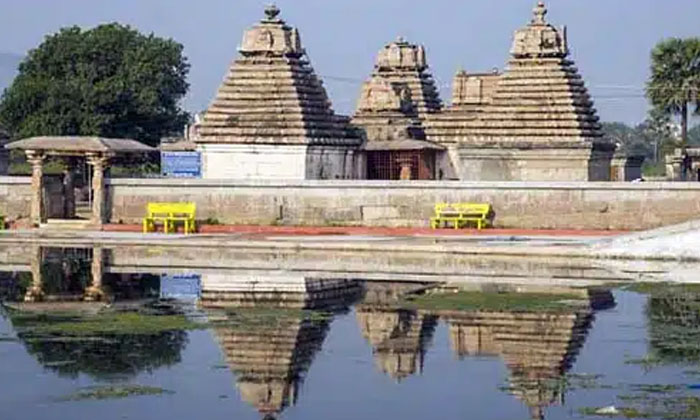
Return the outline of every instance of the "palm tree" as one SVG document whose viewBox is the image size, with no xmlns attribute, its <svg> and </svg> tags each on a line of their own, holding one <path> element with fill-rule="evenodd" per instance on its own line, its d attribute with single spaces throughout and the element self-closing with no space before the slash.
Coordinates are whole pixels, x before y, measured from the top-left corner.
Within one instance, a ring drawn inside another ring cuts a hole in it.
<svg viewBox="0 0 700 420">
<path fill-rule="evenodd" d="M 681 141 L 683 148 L 688 144 L 688 128 L 689 106 L 696 105 L 695 113 L 700 113 L 700 38 L 690 38 L 686 39 L 672 38 L 660 42 L 656 45 L 651 54 L 651 77 L 646 87 L 647 96 L 655 108 L 668 115 L 680 115 L 681 121 Z"/>
</svg>

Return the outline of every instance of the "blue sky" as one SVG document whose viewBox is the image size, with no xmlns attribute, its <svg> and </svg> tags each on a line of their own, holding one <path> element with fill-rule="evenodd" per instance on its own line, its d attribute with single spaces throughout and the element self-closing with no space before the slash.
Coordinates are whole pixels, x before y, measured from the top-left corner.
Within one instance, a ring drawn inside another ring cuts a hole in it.
<svg viewBox="0 0 700 420">
<path fill-rule="evenodd" d="M 399 36 L 426 46 L 432 71 L 440 85 L 443 101 L 450 101 L 450 81 L 456 70 L 482 71 L 505 66 L 513 31 L 529 22 L 535 0 L 440 0 L 420 1 L 398 0 L 278 0 L 283 19 L 300 29 L 303 41 L 317 73 L 323 77 L 336 111 L 349 114 L 354 109 L 361 83 L 371 72 L 375 54 L 383 45 Z M 262 10 L 268 2 L 256 0 L 60 0 L 0 0 L 0 53 L 22 54 L 39 44 L 45 35 L 68 25 L 92 26 L 113 21 L 130 24 L 140 30 L 175 39 L 184 44 L 192 67 L 190 78 L 191 90 L 184 104 L 189 110 L 198 111 L 206 108 L 236 53 L 243 31 L 262 17 Z M 556 25 L 567 24 L 574 58 L 591 91 L 603 121 L 639 122 L 644 118 L 647 107 L 642 88 L 648 76 L 650 48 L 663 37 L 700 35 L 700 0 L 548 0 L 549 20 Z"/>
</svg>

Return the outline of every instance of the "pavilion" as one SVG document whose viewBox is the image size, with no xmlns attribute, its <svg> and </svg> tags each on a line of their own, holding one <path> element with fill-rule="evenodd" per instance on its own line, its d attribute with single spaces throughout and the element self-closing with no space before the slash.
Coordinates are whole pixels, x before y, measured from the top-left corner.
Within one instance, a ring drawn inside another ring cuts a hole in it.
<svg viewBox="0 0 700 420">
<path fill-rule="evenodd" d="M 65 136 L 55 137 L 34 137 L 10 143 L 4 147 L 8 149 L 24 151 L 31 166 L 32 172 L 31 182 L 32 192 L 30 219 L 33 226 L 38 227 L 45 221 L 45 213 L 43 207 L 43 167 L 47 157 L 56 157 L 61 159 L 64 164 L 63 182 L 68 210 L 64 216 L 71 217 L 75 215 L 74 177 L 77 161 L 82 158 L 92 167 L 92 205 L 90 223 L 93 227 L 100 227 L 106 222 L 105 201 L 105 172 L 109 169 L 110 160 L 119 155 L 132 154 L 141 154 L 155 151 L 156 150 L 135 140 L 127 139 L 114 139 L 94 137 Z"/>
</svg>

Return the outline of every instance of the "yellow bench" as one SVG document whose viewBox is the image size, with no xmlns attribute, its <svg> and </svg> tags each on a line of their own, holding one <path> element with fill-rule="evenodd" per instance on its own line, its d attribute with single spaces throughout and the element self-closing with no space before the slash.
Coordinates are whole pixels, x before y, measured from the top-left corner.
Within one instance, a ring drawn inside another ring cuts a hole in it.
<svg viewBox="0 0 700 420">
<path fill-rule="evenodd" d="M 143 232 L 146 233 L 155 231 L 158 225 L 162 225 L 164 233 L 176 232 L 177 223 L 182 223 L 184 227 L 184 234 L 194 233 L 196 229 L 195 216 L 197 206 L 193 203 L 148 203 L 147 208 L 147 215 L 143 220 Z"/>
<path fill-rule="evenodd" d="M 455 230 L 465 226 L 469 223 L 474 223 L 480 231 L 483 227 L 491 226 L 491 221 L 492 209 L 490 204 L 478 203 L 440 203 L 435 205 L 435 216 L 431 218 L 431 228 L 436 229 L 451 224 Z"/>
</svg>

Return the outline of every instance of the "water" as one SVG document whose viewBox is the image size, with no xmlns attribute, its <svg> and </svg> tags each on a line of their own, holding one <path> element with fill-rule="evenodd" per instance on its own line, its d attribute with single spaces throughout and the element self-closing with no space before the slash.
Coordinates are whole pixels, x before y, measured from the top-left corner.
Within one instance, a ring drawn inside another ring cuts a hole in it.
<svg viewBox="0 0 700 420">
<path fill-rule="evenodd" d="M 32 272 L 0 272 L 0 290 L 6 302 L 0 322 L 0 419 L 157 419 L 190 418 L 225 419 L 422 419 L 432 418 L 531 419 L 601 418 L 583 414 L 608 405 L 646 418 L 698 418 L 692 406 L 700 395 L 695 385 L 700 383 L 700 294 L 693 288 L 652 288 L 641 293 L 620 287 L 585 289 L 480 285 L 481 292 L 446 290 L 439 285 L 397 282 L 367 282 L 360 279 L 312 278 L 292 273 L 236 274 L 207 271 L 178 275 L 109 273 L 109 260 L 96 267 L 94 250 L 43 249 Z M 79 301 L 98 274 L 105 304 Z M 43 303 L 21 303 L 34 284 L 41 287 Z M 460 297 L 447 302 L 442 296 Z"/>
</svg>

